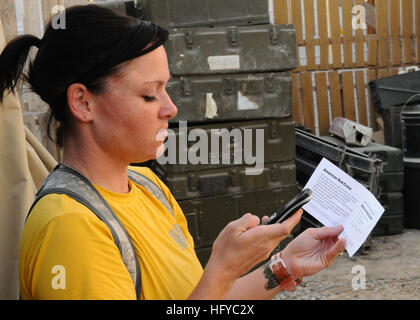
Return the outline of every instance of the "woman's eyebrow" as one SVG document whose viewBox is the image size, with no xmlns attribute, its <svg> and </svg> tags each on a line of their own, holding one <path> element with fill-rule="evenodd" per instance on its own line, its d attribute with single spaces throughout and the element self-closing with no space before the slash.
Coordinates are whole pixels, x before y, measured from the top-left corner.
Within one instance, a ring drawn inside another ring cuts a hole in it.
<svg viewBox="0 0 420 320">
<path fill-rule="evenodd" d="M 155 84 L 163 85 L 168 82 L 172 79 L 172 76 L 170 76 L 167 81 L 156 80 L 148 81 L 141 83 L 142 84 L 152 84 L 157 83 Z"/>
<path fill-rule="evenodd" d="M 140 84 L 156 84 L 154 83 L 158 84 L 162 84 L 165 82 L 157 80 L 155 81 L 147 81 Z"/>
</svg>

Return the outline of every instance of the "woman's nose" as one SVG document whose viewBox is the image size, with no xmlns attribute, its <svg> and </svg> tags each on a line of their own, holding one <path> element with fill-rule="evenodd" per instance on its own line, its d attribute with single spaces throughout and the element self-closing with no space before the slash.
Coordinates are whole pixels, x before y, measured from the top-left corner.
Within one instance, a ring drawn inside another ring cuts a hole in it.
<svg viewBox="0 0 420 320">
<path fill-rule="evenodd" d="M 177 107 L 175 105 L 172 101 L 168 94 L 165 91 L 165 97 L 161 107 L 160 116 L 169 120 L 175 117 L 178 111 Z"/>
</svg>

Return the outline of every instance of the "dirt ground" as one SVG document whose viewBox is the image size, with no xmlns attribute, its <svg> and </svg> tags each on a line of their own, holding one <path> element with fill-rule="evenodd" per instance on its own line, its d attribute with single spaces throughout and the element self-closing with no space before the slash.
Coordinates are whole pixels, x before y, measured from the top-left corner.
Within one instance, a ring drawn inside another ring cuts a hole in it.
<svg viewBox="0 0 420 320">
<path fill-rule="evenodd" d="M 279 300 L 397 300 L 415 300 L 420 299 L 420 230 L 405 229 L 403 234 L 390 236 L 379 236 L 370 238 L 365 248 L 351 258 L 345 253 L 337 258 L 333 265 L 315 275 L 305 278 L 299 287 L 293 292 L 282 292 L 274 299 Z M 363 272 L 366 276 L 363 288 Z"/>
</svg>

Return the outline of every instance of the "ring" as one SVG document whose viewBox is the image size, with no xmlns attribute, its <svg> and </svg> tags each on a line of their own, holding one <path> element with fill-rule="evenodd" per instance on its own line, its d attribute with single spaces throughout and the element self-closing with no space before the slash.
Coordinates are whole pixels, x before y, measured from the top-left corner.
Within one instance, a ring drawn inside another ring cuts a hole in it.
<svg viewBox="0 0 420 320">
<path fill-rule="evenodd" d="M 344 254 L 344 250 L 343 252 L 341 252 L 337 255 L 342 256 Z"/>
</svg>

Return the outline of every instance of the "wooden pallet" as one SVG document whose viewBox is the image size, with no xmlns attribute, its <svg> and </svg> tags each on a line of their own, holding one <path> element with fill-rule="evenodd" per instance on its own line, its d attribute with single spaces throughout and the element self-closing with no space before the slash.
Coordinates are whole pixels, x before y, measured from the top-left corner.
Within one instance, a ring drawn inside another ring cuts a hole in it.
<svg viewBox="0 0 420 320">
<path fill-rule="evenodd" d="M 379 0 L 375 1 L 351 0 L 274 0 L 274 11 L 275 23 L 282 24 L 293 23 L 297 33 L 298 54 L 307 58 L 304 65 L 298 57 L 299 65 L 293 72 L 293 102 L 294 118 L 297 124 L 304 126 L 321 135 L 327 134 L 329 126 L 335 116 L 342 116 L 376 129 L 376 115 L 369 97 L 368 82 L 377 78 L 397 74 L 400 67 L 420 65 L 420 0 Z M 360 12 L 355 5 L 365 7 L 367 31 L 360 29 L 353 30 L 353 22 L 360 22 Z M 404 12 L 404 18 L 399 17 Z"/>
</svg>

